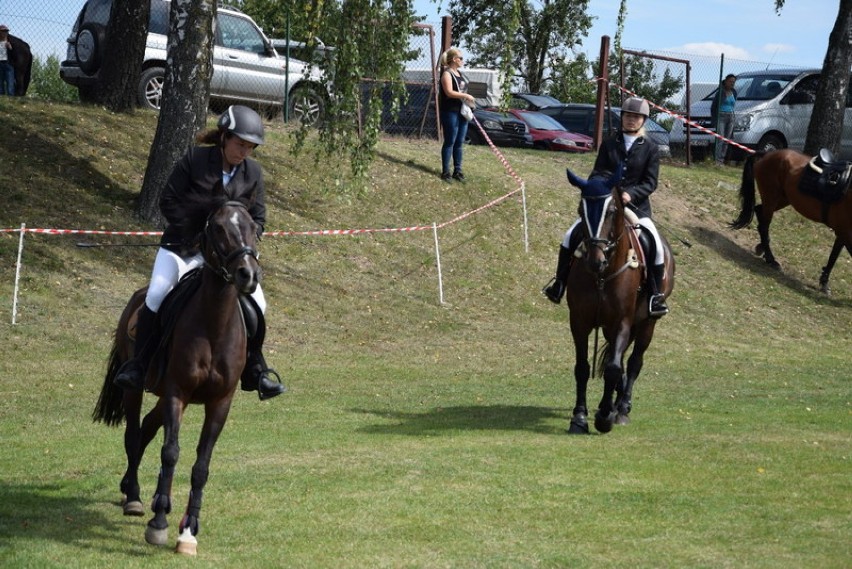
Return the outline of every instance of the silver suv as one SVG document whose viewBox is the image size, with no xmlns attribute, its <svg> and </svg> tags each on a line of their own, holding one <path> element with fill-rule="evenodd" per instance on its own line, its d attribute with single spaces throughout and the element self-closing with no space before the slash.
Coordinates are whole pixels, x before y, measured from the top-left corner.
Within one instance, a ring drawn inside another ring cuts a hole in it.
<svg viewBox="0 0 852 569">
<path fill-rule="evenodd" d="M 325 106 L 325 99 L 318 69 L 292 57 L 288 61 L 278 54 L 261 30 L 249 16 L 233 9 L 220 6 L 217 10 L 213 56 L 214 69 L 210 87 L 211 99 L 226 103 L 237 102 L 254 106 L 270 107 L 283 116 L 286 92 L 289 105 L 289 117 L 313 124 L 321 119 Z M 80 12 L 69 37 L 66 59 L 60 65 L 60 78 L 78 88 L 81 100 L 90 100 L 94 98 L 98 74 L 106 50 L 105 37 L 113 0 L 87 0 Z M 137 98 L 139 106 L 159 109 L 165 75 L 167 40 L 170 4 L 168 0 L 151 0 L 149 26 L 142 73 L 138 81 Z"/>
<path fill-rule="evenodd" d="M 821 69 L 777 69 L 737 74 L 735 88 L 738 94 L 735 111 L 734 141 L 755 151 L 767 151 L 783 148 L 803 149 L 820 79 Z M 716 93 L 715 88 L 709 95 L 691 105 L 690 112 L 692 121 L 706 129 L 716 130 L 711 118 L 711 105 Z M 852 93 L 847 92 L 840 156 L 844 159 L 852 159 Z M 709 153 L 715 138 L 700 128 L 692 127 L 689 133 L 693 156 Z M 678 118 L 674 123 L 671 133 L 671 144 L 686 147 L 686 124 Z M 735 150 L 735 156 L 742 151 Z"/>
</svg>

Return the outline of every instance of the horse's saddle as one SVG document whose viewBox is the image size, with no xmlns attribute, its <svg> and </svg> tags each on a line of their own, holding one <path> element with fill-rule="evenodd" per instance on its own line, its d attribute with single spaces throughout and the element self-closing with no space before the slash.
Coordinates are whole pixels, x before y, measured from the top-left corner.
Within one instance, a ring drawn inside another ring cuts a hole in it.
<svg viewBox="0 0 852 569">
<path fill-rule="evenodd" d="M 842 199 L 848 190 L 849 185 L 852 178 L 852 163 L 845 161 L 837 160 L 829 150 L 824 148 L 809 162 L 802 175 L 799 185 L 799 190 L 804 194 L 815 198 L 826 204 L 834 203 Z"/>
</svg>

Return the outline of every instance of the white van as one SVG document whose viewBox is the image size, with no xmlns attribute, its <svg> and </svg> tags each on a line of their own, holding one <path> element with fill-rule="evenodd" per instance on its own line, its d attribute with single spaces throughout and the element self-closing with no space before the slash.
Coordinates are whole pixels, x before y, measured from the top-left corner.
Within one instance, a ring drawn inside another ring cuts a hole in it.
<svg viewBox="0 0 852 569">
<path fill-rule="evenodd" d="M 777 69 L 754 72 L 746 72 L 738 75 L 735 86 L 738 96 L 735 110 L 736 120 L 733 137 L 734 142 L 758 151 L 766 151 L 783 148 L 803 149 L 821 73 L 821 69 Z M 691 120 L 704 128 L 715 130 L 715 126 L 712 122 L 710 109 L 716 90 L 690 107 Z M 847 96 L 840 157 L 847 160 L 852 159 L 852 100 Z M 691 127 L 690 134 L 693 155 L 699 158 L 711 151 L 715 137 L 695 127 Z M 686 124 L 679 119 L 674 122 L 670 135 L 671 147 L 686 147 Z"/>
</svg>

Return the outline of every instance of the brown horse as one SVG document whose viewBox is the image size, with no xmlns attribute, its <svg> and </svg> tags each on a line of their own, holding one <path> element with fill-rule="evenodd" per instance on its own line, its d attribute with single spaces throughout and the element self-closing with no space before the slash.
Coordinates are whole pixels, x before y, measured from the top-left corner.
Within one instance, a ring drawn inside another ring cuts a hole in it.
<svg viewBox="0 0 852 569">
<path fill-rule="evenodd" d="M 775 212 L 789 205 L 806 218 L 826 225 L 834 231 L 836 238 L 827 263 L 823 268 L 819 282 L 822 291 L 830 295 L 829 277 L 839 254 L 844 246 L 852 256 L 852 194 L 847 187 L 841 188 L 831 203 L 800 191 L 800 182 L 808 169 L 811 157 L 795 150 L 785 149 L 762 154 L 753 154 L 745 161 L 740 192 L 741 212 L 729 226 L 737 230 L 747 226 L 756 214 L 758 222 L 759 243 L 755 248 L 755 254 L 763 256 L 766 262 L 775 269 L 780 267 L 770 247 L 769 227 Z M 755 182 L 759 191 L 761 203 L 755 205 Z"/>
<path fill-rule="evenodd" d="M 148 523 L 145 536 L 149 544 L 164 545 L 167 540 L 167 515 L 171 509 L 171 486 L 179 454 L 178 434 L 185 409 L 191 403 L 204 405 L 204 420 L 191 477 L 191 492 L 186 510 L 179 527 L 178 552 L 192 555 L 196 553 L 202 495 L 208 476 L 211 454 L 228 416 L 234 394 L 246 361 L 248 334 L 240 304 L 240 295 L 248 295 L 256 289 L 260 276 L 256 247 L 256 226 L 249 213 L 250 201 L 229 201 L 221 194 L 187 206 L 183 233 L 198 238 L 205 263 L 196 279 L 201 282 L 180 307 L 171 332 L 165 339 L 149 367 L 146 387 L 158 397 L 156 404 L 140 423 L 143 392 L 124 390 L 113 385 L 113 379 L 122 363 L 133 353 L 131 336 L 137 311 L 144 301 L 146 288 L 135 292 L 120 317 L 105 379 L 92 419 L 114 426 L 126 419 L 124 443 L 128 466 L 119 488 L 125 496 L 124 515 L 143 515 L 137 471 L 145 450 L 162 425 L 164 431 L 160 473 L 152 504 L 153 517 Z M 166 302 L 159 313 L 165 320 Z"/>
<path fill-rule="evenodd" d="M 576 360 L 575 364 L 576 400 L 568 432 L 574 434 L 588 434 L 586 394 L 590 376 L 589 337 L 592 331 L 602 330 L 605 342 L 598 355 L 604 381 L 604 392 L 595 416 L 595 428 L 602 433 L 610 432 L 614 423 L 627 424 L 632 405 L 632 388 L 644 364 L 644 355 L 652 340 L 657 320 L 649 315 L 649 295 L 647 287 L 643 285 L 643 272 L 640 258 L 641 248 L 633 226 L 627 221 L 618 184 L 618 174 L 606 182 L 596 179 L 584 181 L 569 172 L 569 179 L 582 190 L 580 211 L 582 232 L 581 258 L 575 260 L 567 280 L 567 301 L 570 313 L 570 326 L 575 347 Z M 662 292 L 668 297 L 673 290 L 675 265 L 669 245 L 661 236 L 665 250 L 665 273 Z M 624 371 L 624 356 L 632 343 L 634 347 Z"/>
</svg>

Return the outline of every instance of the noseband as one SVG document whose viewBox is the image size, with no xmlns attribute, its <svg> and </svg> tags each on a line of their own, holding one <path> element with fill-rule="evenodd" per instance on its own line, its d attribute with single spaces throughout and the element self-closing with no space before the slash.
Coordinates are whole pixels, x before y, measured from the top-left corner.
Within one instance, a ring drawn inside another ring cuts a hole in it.
<svg viewBox="0 0 852 569">
<path fill-rule="evenodd" d="M 233 263 L 245 256 L 250 256 L 257 260 L 259 256 L 255 248 L 247 246 L 242 246 L 228 253 L 223 250 L 220 243 L 211 237 L 209 233 L 211 228 L 210 221 L 215 214 L 221 209 L 228 206 L 238 207 L 244 210 L 248 211 L 247 206 L 241 202 L 235 201 L 228 201 L 215 211 L 211 213 L 207 220 L 202 236 L 204 241 L 210 241 L 214 255 L 218 261 L 218 267 L 213 266 L 205 260 L 205 265 L 222 278 L 226 283 L 232 283 L 234 279 L 233 274 L 228 271 L 228 267 Z"/>
</svg>

